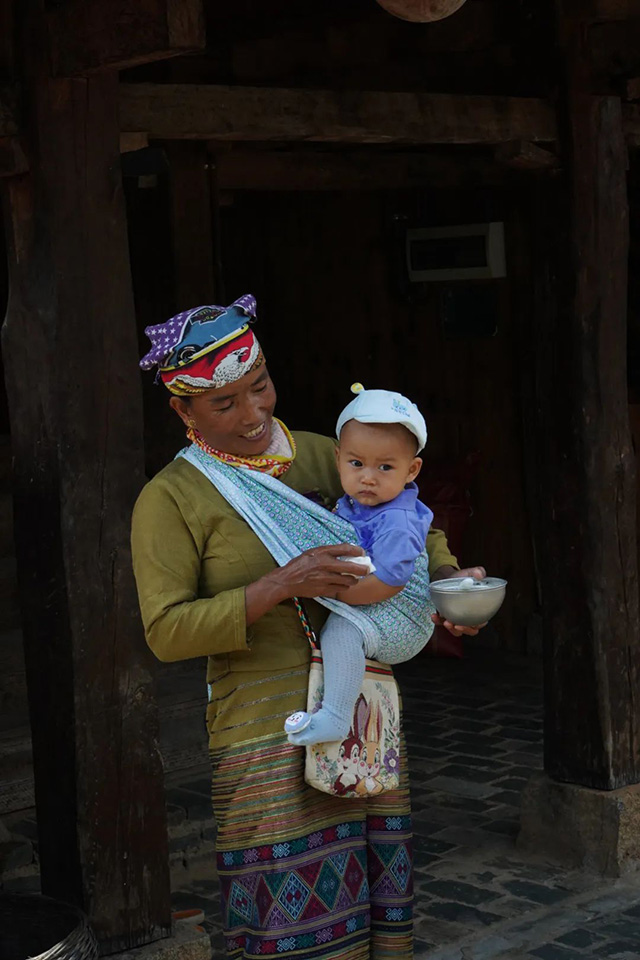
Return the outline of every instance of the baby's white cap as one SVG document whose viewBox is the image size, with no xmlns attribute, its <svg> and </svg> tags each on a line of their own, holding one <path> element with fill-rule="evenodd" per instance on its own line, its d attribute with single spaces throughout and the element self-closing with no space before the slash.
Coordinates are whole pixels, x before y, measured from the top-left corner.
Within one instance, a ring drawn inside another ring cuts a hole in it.
<svg viewBox="0 0 640 960">
<path fill-rule="evenodd" d="M 338 439 L 345 424 L 354 419 L 363 423 L 399 423 L 412 433 L 418 441 L 418 453 L 425 447 L 427 440 L 427 429 L 425 421 L 417 406 L 401 394 L 379 389 L 367 390 L 359 383 L 352 384 L 351 391 L 357 395 L 344 409 L 337 420 L 336 435 Z"/>
</svg>

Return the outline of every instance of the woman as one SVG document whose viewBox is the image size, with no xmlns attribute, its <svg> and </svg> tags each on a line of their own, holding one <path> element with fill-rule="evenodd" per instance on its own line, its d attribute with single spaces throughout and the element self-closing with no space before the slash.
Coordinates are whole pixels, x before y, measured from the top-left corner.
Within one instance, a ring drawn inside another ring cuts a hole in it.
<svg viewBox="0 0 640 960">
<path fill-rule="evenodd" d="M 351 544 L 313 549 L 279 569 L 259 539 L 200 471 L 181 457 L 162 470 L 142 491 L 134 512 L 132 538 L 134 565 L 147 641 L 156 655 L 166 662 L 207 655 L 210 697 L 207 722 L 213 771 L 212 798 L 218 828 L 217 855 L 228 957 L 232 959 L 270 955 L 349 960 L 407 960 L 412 957 L 412 879 L 411 832 L 406 763 L 403 789 L 368 801 L 338 799 L 313 790 L 303 780 L 304 751 L 288 743 L 282 727 L 285 717 L 306 705 L 309 647 L 293 598 L 303 598 L 312 627 L 319 632 L 327 612 L 312 598 L 334 595 L 348 583 L 355 566 L 340 558 L 363 552 Z M 146 330 L 154 346 L 140 364 L 146 370 L 158 363 L 160 377 L 172 394 L 170 404 L 186 425 L 188 438 L 215 459 L 268 472 L 297 491 L 332 504 L 341 495 L 332 440 L 308 433 L 291 434 L 273 415 L 276 396 L 261 350 L 248 322 L 255 318 L 255 300 L 245 296 L 228 308 L 203 307 Z M 434 530 L 427 538 L 431 569 L 434 578 L 455 574 L 456 566 L 443 534 Z"/>
</svg>

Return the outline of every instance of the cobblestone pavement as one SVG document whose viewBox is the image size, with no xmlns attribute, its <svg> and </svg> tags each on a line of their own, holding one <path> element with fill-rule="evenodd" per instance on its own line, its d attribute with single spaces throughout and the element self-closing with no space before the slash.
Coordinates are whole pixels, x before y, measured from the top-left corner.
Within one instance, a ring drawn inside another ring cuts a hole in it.
<svg viewBox="0 0 640 960">
<path fill-rule="evenodd" d="M 542 739 L 541 679 L 529 663 L 496 666 L 497 656 L 485 654 L 460 661 L 420 659 L 398 670 L 403 695 L 412 779 L 416 865 L 416 960 L 568 960 L 582 958 L 637 960 L 640 956 L 640 881 L 605 881 L 522 855 L 515 847 L 521 790 L 530 774 L 541 767 Z M 214 881 L 201 876 L 175 892 L 175 907 L 197 906 L 205 910 L 216 957 L 224 957 L 219 929 Z"/>
<path fill-rule="evenodd" d="M 416 960 L 640 960 L 640 878 L 614 881 L 570 871 L 519 852 L 514 844 L 518 828 L 520 793 L 528 777 L 542 765 L 541 681 L 536 668 L 527 662 L 506 661 L 502 654 L 472 650 L 463 662 L 421 657 L 397 670 L 403 694 L 412 783 L 416 864 Z M 208 769 L 201 766 L 175 775 L 167 787 L 174 909 L 202 908 L 217 960 L 224 959 L 218 911 L 218 890 L 214 869 L 214 825 L 211 818 Z M 14 880 L 0 879 L 2 889 L 37 889 L 36 827 L 32 811 L 23 811 L 5 822 L 10 832 L 0 837 Z"/>
</svg>

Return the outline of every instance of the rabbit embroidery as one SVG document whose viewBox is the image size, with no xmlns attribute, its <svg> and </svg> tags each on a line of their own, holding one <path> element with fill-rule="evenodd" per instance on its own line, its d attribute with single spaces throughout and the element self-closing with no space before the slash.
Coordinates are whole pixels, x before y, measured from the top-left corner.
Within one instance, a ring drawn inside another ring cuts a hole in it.
<svg viewBox="0 0 640 960">
<path fill-rule="evenodd" d="M 334 793 L 339 796 L 352 795 L 366 796 L 379 794 L 384 789 L 378 778 L 380 770 L 380 741 L 382 733 L 382 717 L 377 705 L 372 709 L 362 693 L 355 704 L 353 723 L 348 736 L 341 744 L 339 750 L 338 765 L 339 773 L 334 783 Z"/>
<path fill-rule="evenodd" d="M 353 722 L 348 736 L 340 745 L 338 761 L 340 772 L 334 784 L 334 788 L 337 795 L 354 794 L 361 778 L 361 756 L 366 725 L 369 708 L 364 696 L 360 694 L 355 704 Z"/>
<path fill-rule="evenodd" d="M 342 742 L 339 749 L 338 766 L 340 772 L 334 783 L 334 790 L 337 796 L 341 796 L 353 791 L 358 781 L 358 765 L 362 744 L 360 739 L 355 736 L 352 728 L 349 732 L 349 736 Z"/>
<path fill-rule="evenodd" d="M 377 705 L 367 705 L 362 696 L 366 709 L 364 717 L 363 740 L 358 767 L 358 782 L 355 789 L 357 794 L 361 796 L 372 796 L 381 793 L 384 787 L 378 778 L 381 764 L 381 741 L 383 725 L 381 713 Z"/>
</svg>

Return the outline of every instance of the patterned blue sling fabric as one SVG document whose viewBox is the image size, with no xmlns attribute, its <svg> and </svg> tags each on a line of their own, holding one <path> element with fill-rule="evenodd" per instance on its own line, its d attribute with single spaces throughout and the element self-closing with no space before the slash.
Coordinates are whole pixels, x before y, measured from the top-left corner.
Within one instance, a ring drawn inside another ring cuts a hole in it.
<svg viewBox="0 0 640 960">
<path fill-rule="evenodd" d="M 279 480 L 265 473 L 223 463 L 213 458 L 194 444 L 178 454 L 202 472 L 250 526 L 281 567 L 306 550 L 323 545 L 358 542 L 355 530 L 349 522 L 293 490 Z M 378 604 L 351 606 L 330 598 L 318 597 L 318 601 L 330 610 L 350 620 L 360 631 L 366 644 L 379 647 L 379 660 L 389 663 L 402 662 L 416 655 L 433 633 L 431 614 L 436 611 L 429 597 L 428 556 L 426 550 L 416 560 L 415 572 L 403 590 L 393 598 Z"/>
</svg>

